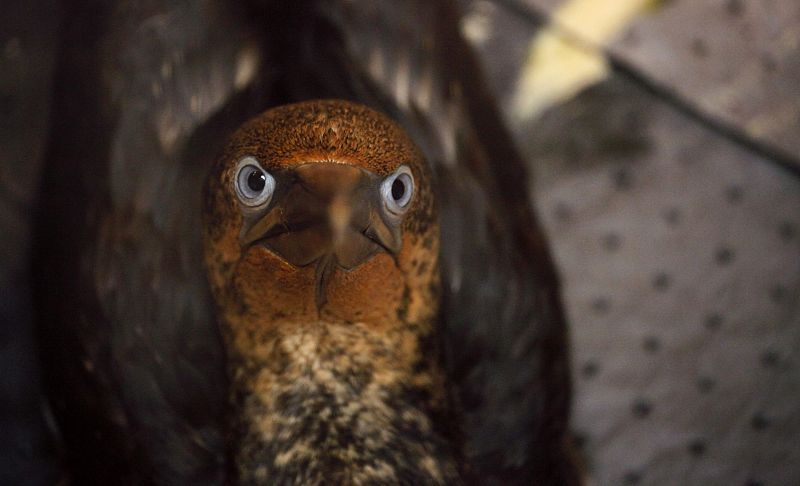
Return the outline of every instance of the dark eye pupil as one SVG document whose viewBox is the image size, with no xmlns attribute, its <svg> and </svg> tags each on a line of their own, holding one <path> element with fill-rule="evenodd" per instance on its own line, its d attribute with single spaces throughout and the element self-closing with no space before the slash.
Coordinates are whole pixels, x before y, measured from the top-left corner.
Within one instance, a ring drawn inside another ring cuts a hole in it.
<svg viewBox="0 0 800 486">
<path fill-rule="evenodd" d="M 402 199 L 404 195 L 406 190 L 405 183 L 398 178 L 393 181 L 391 188 L 391 192 L 392 196 L 396 201 Z"/>
<path fill-rule="evenodd" d="M 255 192 L 261 192 L 264 188 L 266 184 L 266 175 L 261 171 L 253 169 L 248 176 L 247 180 L 247 184 L 250 189 Z"/>
</svg>

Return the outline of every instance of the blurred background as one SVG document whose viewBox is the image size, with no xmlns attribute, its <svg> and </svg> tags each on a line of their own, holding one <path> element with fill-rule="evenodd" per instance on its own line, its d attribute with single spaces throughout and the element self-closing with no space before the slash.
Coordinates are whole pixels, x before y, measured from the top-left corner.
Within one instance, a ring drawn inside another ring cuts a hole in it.
<svg viewBox="0 0 800 486">
<path fill-rule="evenodd" d="M 571 333 L 574 386 L 573 426 L 594 484 L 800 485 L 800 206 L 800 4 L 795 0 L 484 0 L 460 2 L 462 32 L 478 52 L 496 98 L 530 166 L 532 201 L 548 233 L 562 281 Z M 30 319 L 29 261 L 31 214 L 35 205 L 47 127 L 60 13 L 58 1 L 36 0 L 5 5 L 0 20 L 0 345 L 2 428 L 27 440 L 0 455 L 3 471 L 25 463 L 34 479 L 49 467 L 32 460 L 47 443 Z"/>
<path fill-rule="evenodd" d="M 800 3 L 790 0 L 554 1 L 466 1 L 462 27 L 479 52 L 507 118 L 536 176 L 531 183 L 536 205 L 551 240 L 563 284 L 572 338 L 574 385 L 573 426 L 588 457 L 590 473 L 597 484 L 774 485 L 800 484 L 800 188 Z"/>
</svg>

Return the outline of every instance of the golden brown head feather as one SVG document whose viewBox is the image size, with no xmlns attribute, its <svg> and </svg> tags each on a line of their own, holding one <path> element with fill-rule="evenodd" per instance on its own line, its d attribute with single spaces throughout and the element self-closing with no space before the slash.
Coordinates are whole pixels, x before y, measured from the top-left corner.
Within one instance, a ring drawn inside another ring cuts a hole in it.
<svg viewBox="0 0 800 486">
<path fill-rule="evenodd" d="M 226 344 L 233 387 L 232 454 L 236 473 L 243 482 L 340 482 L 441 483 L 456 480 L 458 448 L 440 361 L 436 332 L 439 288 L 438 227 L 427 165 L 409 137 L 387 117 L 365 107 L 344 101 L 326 100 L 283 106 L 268 111 L 243 125 L 233 136 L 209 175 L 205 199 L 205 259 Z M 275 196 L 262 209 L 254 210 L 241 203 L 234 188 L 241 159 L 252 157 L 276 179 Z M 415 188 L 407 211 L 399 218 L 381 213 L 378 186 L 403 166 L 410 169 Z M 354 229 L 342 241 L 334 242 L 341 214 Z M 318 218 L 322 214 L 334 214 L 329 225 Z"/>
<path fill-rule="evenodd" d="M 254 247 L 244 252 L 239 242 L 243 216 L 232 188 L 236 162 L 246 156 L 255 157 L 268 171 L 294 168 L 310 162 L 327 162 L 355 166 L 381 176 L 387 176 L 402 165 L 410 166 L 416 186 L 413 204 L 402 220 L 403 246 L 395 261 L 387 255 L 377 255 L 376 261 L 345 274 L 336 274 L 330 284 L 327 314 L 337 313 L 336 320 L 364 320 L 364 315 L 374 315 L 374 324 L 381 320 L 376 314 L 399 309 L 405 305 L 402 283 L 408 281 L 413 305 L 427 293 L 427 286 L 421 280 L 437 281 L 438 228 L 427 165 L 413 143 L 397 125 L 383 115 L 360 105 L 341 101 L 323 100 L 282 106 L 268 111 L 245 124 L 235 133 L 212 171 L 206 191 L 206 255 L 214 287 L 235 284 L 261 317 L 283 317 L 288 312 L 299 319 L 316 318 L 312 299 L 314 280 L 311 268 L 298 269 L 261 248 Z M 425 259 L 425 275 L 420 275 L 417 265 Z M 425 309 L 436 311 L 428 304 Z"/>
</svg>

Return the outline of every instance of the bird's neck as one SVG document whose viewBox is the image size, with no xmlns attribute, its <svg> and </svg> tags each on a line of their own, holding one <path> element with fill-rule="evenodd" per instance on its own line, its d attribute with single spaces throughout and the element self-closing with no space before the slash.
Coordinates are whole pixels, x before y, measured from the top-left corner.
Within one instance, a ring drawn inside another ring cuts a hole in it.
<svg viewBox="0 0 800 486">
<path fill-rule="evenodd" d="M 234 416 L 233 431 L 233 459 L 241 484 L 351 484 L 370 483 L 451 484 L 458 478 L 456 437 L 433 335 L 429 326 L 403 326 L 378 332 L 365 325 L 315 323 L 307 325 L 292 324 L 289 332 L 271 332 L 255 337 L 256 345 L 241 346 L 241 340 L 253 340 L 254 334 L 228 336 L 232 375 Z"/>
</svg>

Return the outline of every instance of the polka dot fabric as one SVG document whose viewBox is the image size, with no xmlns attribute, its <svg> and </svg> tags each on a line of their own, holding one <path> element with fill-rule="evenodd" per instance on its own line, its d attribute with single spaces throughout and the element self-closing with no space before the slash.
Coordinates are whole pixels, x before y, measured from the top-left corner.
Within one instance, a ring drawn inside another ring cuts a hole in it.
<svg viewBox="0 0 800 486">
<path fill-rule="evenodd" d="M 525 124 L 512 115 L 515 83 L 537 29 L 524 16 L 500 3 L 464 1 L 467 22 L 485 26 L 486 34 L 472 39 L 530 164 L 534 202 L 550 238 L 561 277 L 571 331 L 574 387 L 573 423 L 576 441 L 586 456 L 590 485 L 648 485 L 773 486 L 800 485 L 800 220 L 800 177 L 742 146 L 734 139 L 715 131 L 630 77 L 617 73 Z M 713 117 L 721 111 L 702 111 L 722 99 L 731 106 L 733 133 L 746 134 L 749 125 L 737 124 L 755 111 L 767 113 L 776 103 L 790 109 L 795 98 L 785 96 L 798 56 L 787 56 L 779 74 L 755 86 L 733 81 L 761 71 L 752 51 L 777 52 L 770 39 L 766 44 L 723 22 L 735 17 L 718 13 L 721 2 L 660 2 L 669 25 L 658 27 L 661 16 L 651 15 L 619 41 L 627 44 L 638 37 L 641 56 L 622 55 L 644 79 L 668 80 L 667 87 L 692 108 Z M 699 25 L 720 44 L 694 42 L 694 52 L 707 51 L 706 60 L 734 75 L 724 82 L 671 48 L 693 42 L 684 32 Z M 790 17 L 761 15 L 755 11 L 797 7 L 789 1 L 765 3 L 730 2 L 731 10 L 746 14 L 734 18 L 775 30 Z M 800 124 L 790 120 L 776 128 L 792 143 L 800 139 Z M 554 6 L 563 2 L 524 0 L 529 4 Z M 692 9 L 718 12 L 708 15 L 692 14 Z"/>
<path fill-rule="evenodd" d="M 800 181 L 791 173 L 686 119 L 666 106 L 641 96 L 618 109 L 647 112 L 637 135 L 647 141 L 647 148 L 633 156 L 605 156 L 592 150 L 580 157 L 597 159 L 585 165 L 558 150 L 532 149 L 532 165 L 543 176 L 535 188 L 538 208 L 549 233 L 562 277 L 572 336 L 575 391 L 573 427 L 589 461 L 589 472 L 595 484 L 702 485 L 786 485 L 800 482 L 800 355 Z M 538 125 L 546 132 L 568 126 L 580 132 L 586 125 L 570 117 L 571 109 L 585 102 L 580 98 Z M 636 93 L 632 86 L 600 86 L 583 96 L 590 98 L 623 91 Z"/>
</svg>

